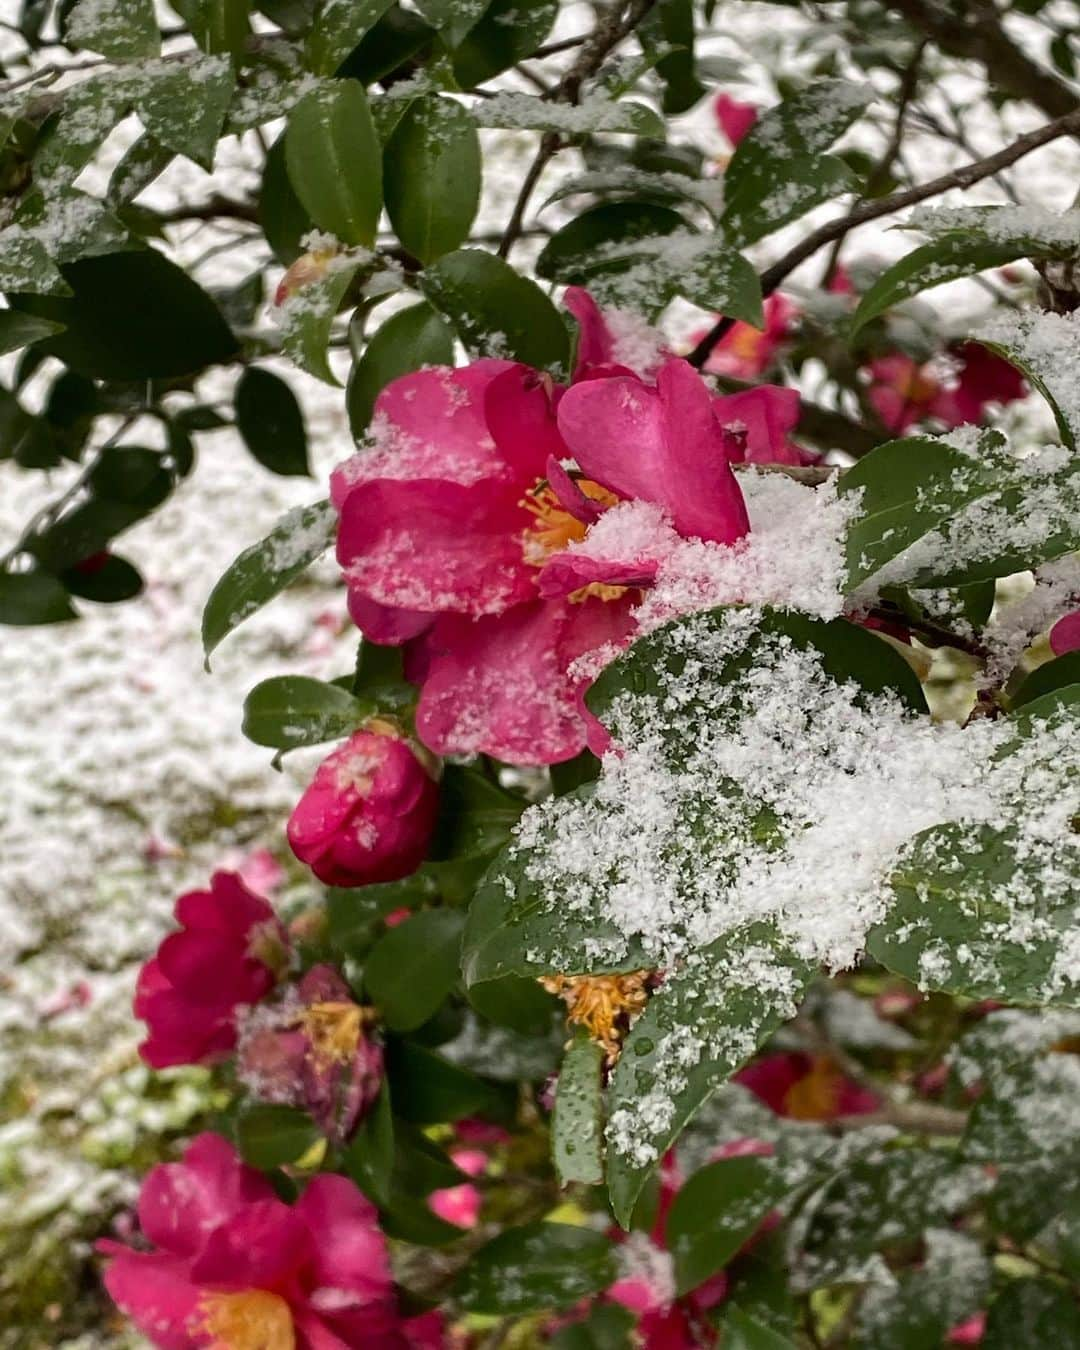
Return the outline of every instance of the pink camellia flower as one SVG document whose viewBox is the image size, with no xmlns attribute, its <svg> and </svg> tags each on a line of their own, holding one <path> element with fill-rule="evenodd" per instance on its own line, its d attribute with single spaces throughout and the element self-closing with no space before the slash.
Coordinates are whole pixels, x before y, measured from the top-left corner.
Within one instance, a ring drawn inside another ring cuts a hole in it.
<svg viewBox="0 0 1080 1350">
<path fill-rule="evenodd" d="M 734 445 L 733 463 L 774 463 L 800 465 L 813 458 L 800 450 L 788 437 L 799 421 L 801 397 L 796 389 L 769 385 L 760 385 L 712 400 L 714 413 L 721 426 L 730 433 Z"/>
<path fill-rule="evenodd" d="M 921 366 L 911 357 L 898 353 L 875 359 L 869 366 L 871 381 L 868 391 L 869 400 L 888 430 L 899 435 L 918 422 L 933 418 L 951 428 L 967 423 L 979 423 L 990 403 L 1007 404 L 1023 397 L 1026 391 L 1023 377 L 1016 368 L 978 343 L 959 343 L 949 348 L 945 354 L 953 370 L 938 370 L 932 362 Z"/>
<path fill-rule="evenodd" d="M 743 1068 L 734 1075 L 734 1080 L 751 1091 L 757 1098 L 779 1115 L 798 1120 L 828 1120 L 843 1116 L 872 1113 L 881 1107 L 881 1098 L 847 1078 L 829 1058 L 822 1056 L 813 1057 L 803 1052 L 780 1052 L 769 1055 Z"/>
<path fill-rule="evenodd" d="M 295 854 L 325 883 L 335 886 L 356 886 L 396 880 L 413 872 L 426 855 L 438 811 L 438 790 L 433 778 L 410 745 L 389 722 L 374 718 L 323 761 L 290 817 L 286 835 Z"/>
<path fill-rule="evenodd" d="M 736 147 L 756 123 L 758 119 L 758 109 L 752 104 L 738 101 L 726 93 L 719 93 L 713 100 L 713 109 L 718 125 L 732 146 Z"/>
<path fill-rule="evenodd" d="M 265 1101 L 302 1107 L 308 1111 L 327 1137 L 339 1143 L 348 1139 L 374 1103 L 382 1086 L 384 1061 L 381 1041 L 372 1033 L 364 1009 L 353 1000 L 350 989 L 334 967 L 322 964 L 313 967 L 275 1003 L 264 1003 L 241 1021 L 237 1062 L 238 1076 L 255 1096 Z"/>
<path fill-rule="evenodd" d="M 1051 629 L 1049 637 L 1050 646 L 1055 655 L 1059 656 L 1071 651 L 1080 650 L 1080 610 L 1071 613 L 1058 620 Z"/>
<path fill-rule="evenodd" d="M 243 1164 L 230 1144 L 214 1134 L 201 1134 L 187 1147 L 182 1161 L 153 1167 L 143 1184 L 138 1205 L 140 1228 L 153 1250 L 139 1252 L 110 1239 L 97 1245 L 108 1259 L 104 1280 L 111 1297 L 151 1343 L 165 1350 L 223 1350 L 399 1350 L 433 1341 L 414 1341 L 396 1310 L 386 1243 L 378 1227 L 375 1207 L 343 1176 L 324 1174 L 313 1178 L 293 1207 L 281 1201 L 263 1175 Z"/>
<path fill-rule="evenodd" d="M 974 1314 L 969 1318 L 953 1327 L 946 1335 L 946 1342 L 950 1345 L 976 1345 L 982 1342 L 985 1331 L 987 1317 L 983 1310 Z"/>
<path fill-rule="evenodd" d="M 777 352 L 791 335 L 798 309 L 787 297 L 775 291 L 764 302 L 764 328 L 758 329 L 741 320 L 735 323 L 714 347 L 705 365 L 706 372 L 747 380 L 755 379 L 771 364 Z"/>
<path fill-rule="evenodd" d="M 148 1024 L 149 1035 L 138 1049 L 145 1062 L 155 1068 L 210 1062 L 228 1055 L 236 1045 L 238 1009 L 256 1004 L 272 990 L 288 963 L 290 951 L 287 935 L 268 902 L 248 889 L 237 874 L 221 871 L 214 873 L 209 890 L 190 892 L 178 898 L 174 912 L 182 930 L 167 937 L 139 975 L 134 1002 L 134 1014 Z"/>
<path fill-rule="evenodd" d="M 432 1192 L 428 1198 L 428 1206 L 438 1217 L 451 1224 L 466 1229 L 475 1227 L 478 1221 L 482 1204 L 481 1191 L 469 1181 L 453 1187 L 443 1188 Z M 450 1156 L 455 1165 L 469 1177 L 478 1177 L 486 1171 L 488 1164 L 488 1156 L 479 1149 L 459 1148 L 451 1151 Z"/>
</svg>

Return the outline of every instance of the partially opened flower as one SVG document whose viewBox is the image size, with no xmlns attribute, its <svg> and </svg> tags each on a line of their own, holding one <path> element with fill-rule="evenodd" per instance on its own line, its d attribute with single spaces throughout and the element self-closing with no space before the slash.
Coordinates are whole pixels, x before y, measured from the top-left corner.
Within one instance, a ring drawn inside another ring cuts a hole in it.
<svg viewBox="0 0 1080 1350">
<path fill-rule="evenodd" d="M 325 1135 L 339 1144 L 349 1138 L 377 1099 L 383 1080 L 383 1049 L 366 1010 L 356 1003 L 345 981 L 332 966 L 320 964 L 308 971 L 294 988 L 285 991 L 279 1002 L 263 1004 L 242 1022 L 237 1061 L 238 1075 L 253 1095 L 265 1101 L 296 1106 L 308 1110 Z"/>
<path fill-rule="evenodd" d="M 237 1350 L 405 1350 L 414 1343 L 396 1309 L 386 1246 L 374 1207 L 346 1177 L 324 1174 L 313 1178 L 293 1207 L 282 1202 L 262 1175 L 243 1164 L 230 1144 L 214 1134 L 201 1134 L 189 1145 L 181 1162 L 157 1166 L 146 1176 L 137 1211 L 142 1231 L 152 1250 L 140 1252 L 108 1239 L 97 1244 L 108 1259 L 104 1283 L 116 1303 L 153 1345 L 169 1350 L 192 1350 L 196 1347 Z"/>
<path fill-rule="evenodd" d="M 286 833 L 294 853 L 325 883 L 336 886 L 355 886 L 396 880 L 413 872 L 426 855 L 438 809 L 438 788 L 428 768 L 393 724 L 375 718 L 323 761 L 290 817 Z"/>
<path fill-rule="evenodd" d="M 766 464 L 771 463 L 798 465 L 810 458 L 790 441 L 790 435 L 799 421 L 801 400 L 797 390 L 773 385 L 758 385 L 736 393 L 715 398 L 713 402 L 714 413 L 720 425 L 730 434 L 733 462 Z"/>
<path fill-rule="evenodd" d="M 828 1057 L 811 1055 L 801 1052 L 777 1052 L 752 1063 L 734 1075 L 734 1079 L 779 1115 L 798 1120 L 828 1120 L 843 1116 L 867 1114 L 879 1109 L 882 1103 L 878 1095 L 850 1079 Z"/>
<path fill-rule="evenodd" d="M 758 120 L 758 110 L 755 105 L 737 100 L 726 93 L 721 92 L 713 99 L 713 110 L 718 125 L 733 147 L 737 146 Z"/>
<path fill-rule="evenodd" d="M 174 912 L 182 930 L 165 938 L 154 957 L 143 966 L 138 979 L 134 1003 L 134 1014 L 148 1024 L 149 1035 L 139 1048 L 142 1058 L 153 1067 L 212 1062 L 229 1054 L 237 1043 L 237 1011 L 262 1000 L 273 988 L 289 962 L 290 949 L 286 933 L 268 902 L 246 887 L 238 874 L 220 871 L 213 876 L 209 890 L 189 892 L 178 899 Z"/>
</svg>

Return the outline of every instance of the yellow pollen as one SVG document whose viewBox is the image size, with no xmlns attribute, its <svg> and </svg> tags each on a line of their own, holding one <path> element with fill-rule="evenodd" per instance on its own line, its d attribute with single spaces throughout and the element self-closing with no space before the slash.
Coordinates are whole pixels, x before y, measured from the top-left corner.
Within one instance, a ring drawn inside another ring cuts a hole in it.
<svg viewBox="0 0 1080 1350">
<path fill-rule="evenodd" d="M 204 1296 L 198 1308 L 202 1316 L 201 1330 L 213 1337 L 209 1350 L 295 1350 L 296 1344 L 293 1320 L 288 1304 L 278 1295 L 264 1290 L 250 1290 L 234 1293 L 214 1293 Z"/>
<path fill-rule="evenodd" d="M 299 1016 L 299 1022 L 311 1042 L 313 1056 L 317 1065 L 324 1068 L 336 1063 L 348 1063 L 355 1055 L 363 1033 L 364 1011 L 355 1003 L 342 1001 L 312 1003 Z"/>
<path fill-rule="evenodd" d="M 541 985 L 549 992 L 561 998 L 568 1007 L 567 1022 L 585 1027 L 592 1039 L 604 1048 L 609 1066 L 618 1059 L 622 1039 L 628 1027 L 629 1019 L 645 1007 L 648 997 L 646 986 L 647 970 L 609 976 L 569 976 L 558 975 L 540 978 Z"/>
<path fill-rule="evenodd" d="M 789 1088 L 784 1098 L 784 1111 L 790 1118 L 798 1120 L 827 1120 L 835 1114 L 839 1093 L 843 1082 L 841 1073 L 828 1057 L 819 1056 L 814 1058 L 811 1070 Z"/>
<path fill-rule="evenodd" d="M 910 403 L 919 404 L 929 402 L 937 392 L 938 386 L 936 380 L 922 373 L 921 368 L 915 367 L 908 373 L 900 378 L 896 384 L 897 391 Z"/>
<path fill-rule="evenodd" d="M 549 555 L 564 548 L 571 542 L 585 539 L 588 527 L 566 510 L 551 486 L 538 484 L 522 500 L 521 504 L 535 517 L 531 533 L 527 538 L 525 548 L 527 562 L 537 566 L 543 565 Z M 577 481 L 578 488 L 590 499 L 610 507 L 618 503 L 618 496 L 590 480 L 582 479 Z"/>
</svg>

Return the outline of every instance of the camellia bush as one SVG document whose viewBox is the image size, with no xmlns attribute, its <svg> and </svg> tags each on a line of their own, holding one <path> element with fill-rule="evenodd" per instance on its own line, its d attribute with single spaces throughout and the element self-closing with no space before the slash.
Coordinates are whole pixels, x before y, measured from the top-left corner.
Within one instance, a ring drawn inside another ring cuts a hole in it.
<svg viewBox="0 0 1080 1350">
<path fill-rule="evenodd" d="M 122 537 L 197 474 L 200 436 L 234 426 L 259 473 L 309 472 L 301 397 L 339 400 L 352 427 L 324 499 L 289 513 L 264 540 L 242 537 L 202 616 L 208 681 L 219 645 L 331 549 L 357 633 L 355 666 L 327 683 L 297 673 L 257 683 L 236 722 L 268 759 L 324 747 L 281 835 L 321 902 L 279 910 L 232 871 L 177 899 L 174 927 L 142 970 L 133 1002 L 148 1066 L 211 1065 L 227 1107 L 143 1179 L 136 1217 L 104 1215 L 95 1263 L 120 1316 L 157 1347 L 280 1350 L 549 1346 L 562 1350 L 1080 1346 L 1080 289 L 1080 216 L 1061 168 L 1080 129 L 1073 4 L 853 0 L 788 7 L 686 0 L 263 0 L 22 0 L 0 96 L 1 455 L 56 484 L 0 561 L 0 621 L 63 626 L 96 604 L 133 602 L 143 584 Z M 210 170 L 220 143 L 240 140 L 259 159 L 261 184 L 162 209 L 144 196 L 179 156 Z M 241 283 L 207 290 L 177 250 L 178 227 L 212 223 L 249 267 Z M 751 18 L 769 39 L 731 53 Z"/>
</svg>

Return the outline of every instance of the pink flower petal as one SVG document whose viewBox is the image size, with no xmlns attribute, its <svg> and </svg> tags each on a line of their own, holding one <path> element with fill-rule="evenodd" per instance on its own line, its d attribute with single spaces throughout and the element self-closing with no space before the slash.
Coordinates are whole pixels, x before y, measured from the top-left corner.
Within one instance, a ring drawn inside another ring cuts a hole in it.
<svg viewBox="0 0 1080 1350">
<path fill-rule="evenodd" d="M 731 544 L 746 533 L 750 525 L 742 495 L 729 464 L 727 438 L 712 412 L 712 397 L 701 378 L 686 361 L 672 359 L 660 367 L 655 390 L 627 377 L 583 382 L 570 389 L 559 406 L 559 426 L 583 473 L 622 496 L 656 502 L 667 508 L 679 534 Z"/>
<path fill-rule="evenodd" d="M 190 1350 L 194 1344 L 191 1327 L 197 1325 L 201 1292 L 188 1276 L 183 1262 L 155 1253 L 137 1253 L 125 1250 L 109 1262 L 104 1274 L 104 1284 L 117 1305 L 152 1343 L 163 1350 Z"/>
<path fill-rule="evenodd" d="M 798 464 L 802 462 L 798 449 L 790 444 L 788 437 L 798 422 L 800 413 L 800 396 L 796 389 L 769 385 L 760 385 L 749 389 L 714 399 L 713 407 L 720 425 L 733 434 L 733 438 L 742 445 L 741 461 L 752 463 Z"/>
<path fill-rule="evenodd" d="M 738 101 L 725 93 L 720 93 L 714 99 L 713 108 L 716 119 L 721 129 L 733 147 L 737 146 L 758 120 L 758 109 L 752 104 Z"/>
<path fill-rule="evenodd" d="M 354 1304 L 378 1303 L 390 1297 L 392 1281 L 386 1242 L 379 1228 L 377 1211 L 352 1182 L 341 1176 L 326 1174 L 313 1178 L 294 1207 L 294 1211 L 308 1226 L 314 1242 L 312 1262 L 313 1277 L 316 1287 L 343 1291 L 352 1296 Z"/>
<path fill-rule="evenodd" d="M 191 1266 L 191 1279 L 203 1286 L 231 1289 L 271 1289 L 281 1285 L 299 1270 L 312 1255 L 312 1236 L 300 1216 L 275 1197 L 248 1204 L 232 1216 L 228 1222 L 213 1230 Z"/>
<path fill-rule="evenodd" d="M 550 379 L 523 365 L 517 365 L 499 374 L 486 388 L 484 408 L 487 427 L 503 460 L 510 466 L 516 482 L 523 487 L 531 487 L 544 473 L 547 459 L 564 457 L 567 452 L 558 430 L 555 410 L 562 390 L 553 385 Z"/>
<path fill-rule="evenodd" d="M 624 561 L 612 559 L 601 559 L 578 553 L 565 553 L 553 556 L 541 570 L 538 583 L 541 596 L 551 599 L 568 596 L 591 584 L 597 583 L 637 588 L 648 587 L 654 583 L 660 563 L 654 559 Z"/>
<path fill-rule="evenodd" d="M 1051 630 L 1049 638 L 1051 648 L 1056 655 L 1062 655 L 1068 652 L 1080 649 L 1080 610 L 1071 613 L 1058 620 Z"/>
<path fill-rule="evenodd" d="M 608 365 L 614 362 L 614 338 L 597 304 L 588 291 L 581 287 L 571 286 L 564 292 L 562 304 L 577 320 L 579 331 L 574 378 L 578 380 L 591 367 Z"/>
</svg>

